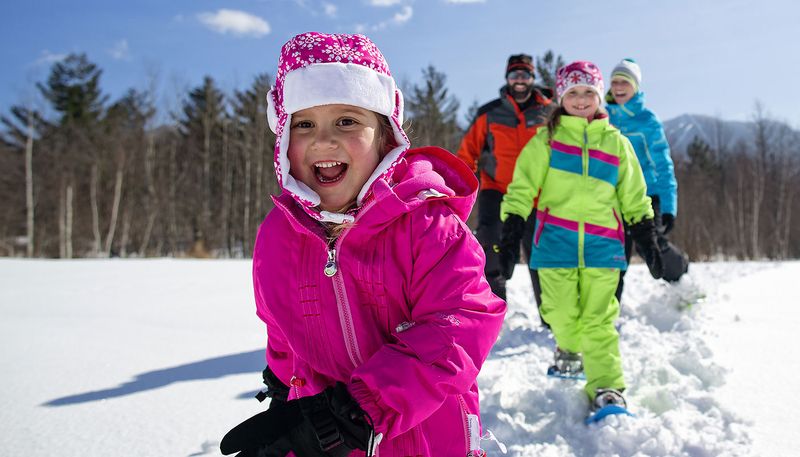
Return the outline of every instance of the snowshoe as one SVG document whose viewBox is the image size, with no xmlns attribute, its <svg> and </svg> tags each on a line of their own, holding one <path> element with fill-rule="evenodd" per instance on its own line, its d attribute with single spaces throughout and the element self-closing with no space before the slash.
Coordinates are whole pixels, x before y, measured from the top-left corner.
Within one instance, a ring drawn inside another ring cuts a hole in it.
<svg viewBox="0 0 800 457">
<path fill-rule="evenodd" d="M 627 408 L 626 402 L 620 391 L 608 388 L 610 389 L 597 389 L 595 398 L 591 405 L 590 415 L 584 421 L 587 425 L 598 422 L 611 415 L 625 415 L 635 417 Z"/>
<path fill-rule="evenodd" d="M 548 376 L 566 379 L 570 379 L 581 380 L 585 379 L 585 374 L 583 370 L 582 357 L 580 353 L 575 353 L 563 350 L 557 347 L 554 354 L 554 364 L 548 368 L 547 373 Z"/>
</svg>

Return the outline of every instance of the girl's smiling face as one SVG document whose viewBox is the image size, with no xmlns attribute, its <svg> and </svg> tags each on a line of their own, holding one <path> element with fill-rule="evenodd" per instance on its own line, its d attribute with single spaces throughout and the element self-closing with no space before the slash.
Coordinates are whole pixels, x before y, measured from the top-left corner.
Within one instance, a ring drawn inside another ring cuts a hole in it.
<svg viewBox="0 0 800 457">
<path fill-rule="evenodd" d="M 594 118 L 598 110 L 600 101 L 598 96 L 594 89 L 584 86 L 574 86 L 565 93 L 562 98 L 561 104 L 569 115 L 579 117 L 583 117 L 590 121 Z"/>
<path fill-rule="evenodd" d="M 319 195 L 321 200 L 320 207 L 323 211 L 341 212 L 349 208 L 355 201 L 358 194 L 379 163 L 380 124 L 378 115 L 371 111 L 351 105 L 321 105 L 292 113 L 288 158 L 290 163 L 290 174 L 296 179 L 304 183 Z"/>
</svg>

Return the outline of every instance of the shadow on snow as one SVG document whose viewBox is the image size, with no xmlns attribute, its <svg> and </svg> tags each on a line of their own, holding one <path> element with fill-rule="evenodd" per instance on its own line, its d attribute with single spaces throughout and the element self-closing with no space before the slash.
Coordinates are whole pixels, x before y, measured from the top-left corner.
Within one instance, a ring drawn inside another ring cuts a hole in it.
<svg viewBox="0 0 800 457">
<path fill-rule="evenodd" d="M 51 407 L 77 404 L 119 397 L 166 386 L 173 383 L 200 380 L 219 378 L 230 375 L 249 373 L 260 373 L 264 365 L 264 349 L 252 351 L 218 357 L 164 369 L 147 372 L 138 375 L 132 380 L 118 386 L 110 388 L 67 396 L 51 400 L 41 405 Z"/>
</svg>

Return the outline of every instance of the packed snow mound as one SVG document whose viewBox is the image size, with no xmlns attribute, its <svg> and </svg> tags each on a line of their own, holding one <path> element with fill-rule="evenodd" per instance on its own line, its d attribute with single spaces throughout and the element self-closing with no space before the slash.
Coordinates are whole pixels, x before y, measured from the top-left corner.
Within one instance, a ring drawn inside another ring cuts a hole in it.
<svg viewBox="0 0 800 457">
<path fill-rule="evenodd" d="M 544 375 L 551 362 L 555 345 L 548 329 L 542 327 L 533 301 L 527 272 L 520 265 L 509 286 L 509 311 L 498 342 L 480 377 L 484 426 L 509 448 L 509 455 L 520 456 L 687 456 L 750 455 L 750 424 L 714 398 L 714 389 L 724 384 L 727 370 L 716 363 L 698 328 L 697 315 L 708 300 L 718 300 L 717 284 L 739 274 L 737 268 L 720 265 L 694 265 L 678 284 L 654 281 L 641 265 L 633 266 L 626 277 L 626 286 L 618 325 L 623 366 L 628 387 L 625 393 L 629 408 L 637 417 L 615 416 L 587 427 L 584 422 L 589 406 L 580 381 L 556 379 Z M 484 443 L 490 451 L 493 445 Z"/>
</svg>

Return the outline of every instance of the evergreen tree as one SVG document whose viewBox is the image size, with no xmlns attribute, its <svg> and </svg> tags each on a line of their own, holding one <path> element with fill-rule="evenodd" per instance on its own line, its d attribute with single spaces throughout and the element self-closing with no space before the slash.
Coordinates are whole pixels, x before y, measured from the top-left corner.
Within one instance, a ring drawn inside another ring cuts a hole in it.
<svg viewBox="0 0 800 457">
<path fill-rule="evenodd" d="M 448 91 L 445 85 L 446 76 L 437 70 L 430 64 L 427 68 L 423 69 L 423 84 L 413 86 L 406 102 L 406 106 L 411 122 L 410 134 L 412 138 L 412 144 L 439 146 L 454 152 L 458 146 L 462 132 L 458 126 L 457 117 L 459 103 Z"/>
<path fill-rule="evenodd" d="M 715 173 L 717 166 L 712 149 L 705 141 L 698 136 L 695 136 L 690 144 L 687 148 L 687 154 L 691 162 L 693 168 L 707 174 Z"/>
<path fill-rule="evenodd" d="M 53 65 L 46 84 L 38 83 L 37 88 L 60 116 L 57 127 L 53 132 L 54 154 L 58 155 L 60 166 L 60 177 L 53 180 L 60 183 L 59 200 L 59 255 L 70 259 L 73 255 L 73 233 L 84 234 L 82 223 L 91 219 L 94 236 L 94 251 L 99 250 L 96 184 L 99 180 L 98 171 L 101 165 L 103 151 L 97 148 L 98 123 L 102 116 L 107 97 L 101 93 L 99 81 L 102 71 L 83 54 L 71 54 Z M 81 195 L 79 186 L 86 181 L 90 183 L 91 218 L 86 216 L 84 207 L 78 205 L 88 200 Z M 73 231 L 74 225 L 78 225 L 79 230 Z"/>
<path fill-rule="evenodd" d="M 238 180 L 241 201 L 242 251 L 249 251 L 253 243 L 257 225 L 272 207 L 272 201 L 267 195 L 276 195 L 280 193 L 272 164 L 275 136 L 268 126 L 266 96 L 270 88 L 270 75 L 260 74 L 255 77 L 250 88 L 244 91 L 235 91 L 233 102 L 233 113 L 237 127 L 238 145 L 243 166 L 240 172 L 242 179 Z"/>
<path fill-rule="evenodd" d="M 536 71 L 540 80 L 540 84 L 555 91 L 557 70 L 561 67 L 565 65 L 565 62 L 560 54 L 556 55 L 552 50 L 547 50 L 544 55 L 536 58 Z"/>
<path fill-rule="evenodd" d="M 478 111 L 481 106 L 476 99 L 468 108 L 465 115 L 466 125 L 468 126 L 472 124 L 475 120 L 477 116 Z"/>
<path fill-rule="evenodd" d="M 19 105 L 11 106 L 9 117 L 5 115 L 0 115 L 0 121 L 5 127 L 5 131 L 0 134 L 0 140 L 8 146 L 14 149 L 24 150 L 29 134 L 29 127 L 32 122 L 34 139 L 39 139 L 52 125 L 45 120 L 38 111 Z"/>
<path fill-rule="evenodd" d="M 224 129 L 228 118 L 225 108 L 225 97 L 212 78 L 206 75 L 202 85 L 190 91 L 188 100 L 184 101 L 179 127 L 184 139 L 182 156 L 179 160 L 179 167 L 185 168 L 181 171 L 191 177 L 185 184 L 184 194 L 188 197 L 184 210 L 188 212 L 187 216 L 192 222 L 192 230 L 196 249 L 203 251 L 217 240 L 213 240 L 216 226 L 212 226 L 211 219 L 214 205 L 220 204 L 219 198 L 224 177 L 221 173 Z M 204 251 L 197 254 L 203 255 Z"/>
<path fill-rule="evenodd" d="M 99 82 L 102 71 L 83 54 L 70 54 L 63 60 L 54 64 L 52 68 L 46 85 L 38 83 L 37 86 L 45 98 L 52 103 L 54 109 L 61 114 L 61 125 L 74 121 L 83 127 L 99 119 L 103 111 L 103 107 L 108 98 L 100 92 Z"/>
</svg>

